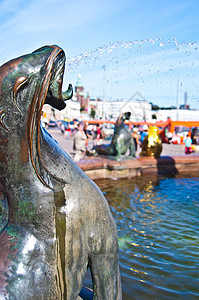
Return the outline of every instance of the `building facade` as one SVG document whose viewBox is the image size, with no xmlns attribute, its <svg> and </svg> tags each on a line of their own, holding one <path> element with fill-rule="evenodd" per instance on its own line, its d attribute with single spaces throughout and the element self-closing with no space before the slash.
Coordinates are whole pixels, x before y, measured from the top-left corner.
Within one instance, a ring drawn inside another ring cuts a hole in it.
<svg viewBox="0 0 199 300">
<path fill-rule="evenodd" d="M 131 120 L 139 122 L 140 121 L 146 121 L 151 122 L 152 116 L 151 104 L 137 91 L 129 100 L 121 100 L 103 101 L 98 98 L 96 99 L 91 99 L 89 95 L 90 94 L 84 95 L 84 87 L 81 80 L 81 76 L 78 74 L 78 79 L 76 83 L 74 96 L 71 100 L 67 100 L 65 109 L 61 111 L 56 110 L 47 105 L 44 106 L 44 111 L 47 118 L 53 120 L 71 120 L 75 119 L 82 120 L 90 119 L 93 112 L 94 112 L 94 118 L 99 119 L 105 119 L 114 120 L 118 117 L 120 113 L 127 112 L 127 111 L 131 112 Z"/>
<path fill-rule="evenodd" d="M 163 110 L 152 111 L 152 113 L 156 115 L 157 121 L 166 121 L 168 117 L 171 118 L 172 121 L 178 121 L 176 120 L 185 121 L 199 121 L 199 110 L 187 109 L 176 109 L 166 110 L 167 109 Z"/>
<path fill-rule="evenodd" d="M 102 118 L 112 119 L 116 119 L 119 115 L 120 113 L 127 112 L 127 111 L 131 112 L 131 120 L 137 122 L 142 121 L 146 121 L 151 122 L 152 118 L 152 114 L 151 105 L 139 92 L 137 92 L 128 100 L 104 101 L 100 101 L 98 104 L 98 110 L 97 114 Z"/>
</svg>

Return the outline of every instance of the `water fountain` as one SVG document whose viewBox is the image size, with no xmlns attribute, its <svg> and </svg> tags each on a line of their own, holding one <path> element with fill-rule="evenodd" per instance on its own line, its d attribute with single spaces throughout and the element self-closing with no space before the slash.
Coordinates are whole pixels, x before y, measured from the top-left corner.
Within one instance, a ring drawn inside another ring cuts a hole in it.
<svg viewBox="0 0 199 300">
<path fill-rule="evenodd" d="M 188 299 L 197 299 L 199 295 L 197 268 L 199 264 L 198 245 L 198 215 L 199 204 L 198 191 L 199 161 L 198 157 L 161 157 L 157 159 L 145 157 L 135 160 L 141 164 L 136 166 L 133 173 L 123 175 L 119 169 L 111 173 L 112 165 L 106 166 L 98 164 L 95 171 L 87 161 L 78 162 L 82 169 L 94 179 L 106 196 L 118 228 L 123 291 L 123 296 L 125 300 L 140 299 Z M 108 87 L 112 84 L 110 95 L 117 98 L 120 84 L 126 82 L 123 89 L 125 98 L 125 91 L 129 90 L 129 86 L 133 90 L 143 90 L 154 102 L 161 96 L 162 103 L 169 101 L 175 106 L 179 107 L 176 96 L 180 81 L 180 89 L 188 90 L 191 104 L 197 101 L 198 93 L 198 43 L 178 43 L 176 39 L 164 43 L 159 38 L 140 41 L 116 43 L 109 44 L 92 52 L 84 53 L 78 57 L 69 60 L 70 71 L 75 73 L 76 67 L 82 74 L 87 73 L 92 87 L 92 80 L 100 82 L 99 86 L 103 87 L 104 76 L 106 80 L 106 95 L 109 96 Z M 91 67 L 92 77 L 87 70 Z M 86 76 L 83 76 L 89 90 L 89 85 L 86 81 Z M 94 66 L 98 68 L 98 74 L 94 70 Z"/>
<path fill-rule="evenodd" d="M 198 89 L 198 54 L 199 50 L 197 42 L 178 42 L 177 39 L 163 41 L 158 38 L 153 39 L 147 39 L 140 41 L 118 42 L 110 43 L 92 51 L 83 53 L 78 56 L 72 58 L 68 58 L 68 65 L 67 70 L 70 74 L 72 82 L 76 83 L 77 73 L 81 73 L 84 80 L 84 84 L 92 96 L 100 97 L 104 100 L 123 98 L 128 99 L 138 90 L 150 101 L 157 104 L 165 103 L 169 106 L 177 106 L 177 87 L 179 83 L 179 96 L 184 98 L 184 92 L 187 92 L 189 101 L 192 107 L 197 107 Z M 136 117 L 132 113 L 132 118 Z"/>
<path fill-rule="evenodd" d="M 198 195 L 197 191 L 198 179 L 173 179 L 162 177 L 152 177 L 151 173 L 164 172 L 167 168 L 167 172 L 176 174 L 176 170 L 198 170 L 198 159 L 189 158 L 187 163 L 183 158 L 162 160 L 161 156 L 158 160 L 152 158 L 141 160 L 135 160 L 137 164 L 133 179 L 122 181 L 96 181 L 108 199 L 119 231 L 120 258 L 122 271 L 123 294 L 125 299 L 149 299 L 163 294 L 166 298 L 198 298 L 199 292 L 197 283 L 199 258 L 197 253 L 198 241 L 196 233 L 198 229 Z M 103 197 L 99 191 L 83 173 L 73 164 L 72 171 L 63 162 L 67 161 L 71 166 L 71 160 L 52 140 L 48 134 L 43 134 L 43 139 L 38 138 L 39 129 L 35 130 L 34 126 L 38 119 L 38 115 L 33 113 L 29 109 L 29 118 L 31 122 L 28 128 L 29 138 L 23 132 L 24 128 L 19 126 L 20 142 L 14 138 L 14 143 L 9 141 L 12 150 L 18 154 L 18 160 L 14 159 L 7 169 L 10 179 L 17 184 L 17 188 L 13 188 L 3 176 L 1 171 L 1 204 L 0 208 L 1 216 L 1 250 L 1 256 L 5 263 L 3 274 L 3 278 L 0 282 L 6 288 L 1 288 L 1 293 L 7 297 L 8 293 L 16 292 L 21 300 L 24 296 L 24 291 L 31 294 L 33 289 L 37 294 L 49 292 L 41 290 L 41 281 L 36 278 L 41 278 L 46 283 L 45 287 L 54 293 L 58 290 L 58 294 L 65 296 L 67 291 L 65 281 L 70 273 L 65 274 L 63 271 L 67 262 L 64 256 L 66 245 L 62 241 L 67 239 L 64 216 L 73 210 L 73 202 L 65 206 L 63 202 L 65 192 L 75 197 L 76 193 L 81 193 L 85 179 L 87 183 L 85 189 L 91 188 L 91 194 L 96 193 L 104 204 Z M 162 99 L 173 99 L 176 89 L 177 78 L 184 83 L 189 91 L 194 90 L 190 95 L 193 101 L 197 98 L 198 81 L 198 48 L 197 43 L 179 43 L 175 40 L 164 43 L 159 39 L 148 39 L 141 41 L 111 43 L 103 47 L 68 60 L 68 69 L 71 79 L 75 71 L 88 73 L 87 68 L 91 66 L 91 73 L 88 77 L 87 85 L 89 90 L 89 80 L 92 92 L 93 80 L 99 84 L 95 87 L 101 90 L 106 83 L 106 98 L 109 94 L 114 96 L 119 94 L 119 83 L 125 82 L 122 95 L 129 97 L 125 93 L 131 85 L 132 90 L 142 89 L 148 95 L 154 96 L 154 103 L 162 91 Z M 8 133 L 14 136 L 16 128 L 8 128 L 12 125 L 9 102 L 7 105 L 8 117 L 2 108 L 0 121 L 4 136 L 1 142 L 1 167 L 6 164 L 7 146 L 8 141 L 6 137 Z M 30 77 L 22 76 L 16 83 L 12 94 L 15 111 L 14 116 L 18 114 L 23 122 L 27 119 L 19 104 L 18 92 L 25 92 L 27 85 L 32 82 Z M 47 151 L 51 158 L 55 155 L 50 146 L 44 147 L 51 144 L 60 159 L 54 161 L 62 170 L 52 169 L 48 159 L 42 157 L 41 149 L 47 158 Z M 32 176 L 34 180 L 29 177 L 22 166 L 29 163 L 33 168 Z M 35 197 L 39 195 L 44 192 L 44 203 L 40 203 L 40 196 L 35 203 Z M 27 276 L 30 280 L 31 289 L 23 286 Z M 22 260 L 17 260 L 17 269 L 14 265 L 19 249 Z M 70 181 L 64 177 L 60 179 L 60 171 L 62 175 L 69 172 Z M 115 236 L 114 223 L 110 217 L 109 222 Z M 114 238 L 109 244 L 113 243 L 114 247 L 113 251 L 117 250 L 117 244 Z M 87 206 L 88 195 L 85 202 L 84 211 L 90 212 Z M 51 91 L 58 92 L 57 86 L 52 84 Z M 52 189 L 48 190 L 49 186 L 56 188 L 56 194 L 52 195 Z M 71 250 L 75 255 L 79 249 L 79 245 Z M 57 228 L 56 246 L 53 228 Z M 150 173 L 150 178 L 136 175 Z M 21 185 L 21 175 L 25 183 L 25 190 Z M 34 184 L 30 193 L 28 181 Z M 20 201 L 29 199 L 31 194 L 31 202 L 28 206 L 26 201 Z M 40 91 L 36 90 L 33 98 L 38 96 Z M 9 245 L 9 256 L 4 247 Z M 12 280 L 13 274 L 17 274 L 17 280 Z M 46 257 L 52 264 L 46 265 Z M 114 282 L 119 286 L 119 280 L 115 278 Z M 38 220 L 42 221 L 41 231 L 37 229 L 41 225 Z M 108 232 L 106 223 L 102 227 Z M 117 269 L 117 258 L 113 270 Z M 111 177 L 118 177 L 116 171 Z M 40 106 L 36 105 L 35 110 L 40 110 Z M 123 177 L 133 177 L 124 173 Z M 109 212 L 107 204 L 104 212 Z M 110 163 L 108 167 L 110 172 L 112 167 Z M 62 189 L 66 183 L 68 189 Z M 34 252 L 34 258 L 29 254 Z M 17 215 L 12 214 L 16 209 Z M 7 209 L 11 203 L 11 210 Z M 11 219 L 11 226 L 7 226 Z M 44 254 L 47 249 L 47 258 Z M 171 192 L 175 192 L 175 198 Z M 43 243 L 37 243 L 42 239 Z M 53 299 L 54 295 L 48 297 Z M 88 168 L 86 172 L 90 174 Z"/>
</svg>

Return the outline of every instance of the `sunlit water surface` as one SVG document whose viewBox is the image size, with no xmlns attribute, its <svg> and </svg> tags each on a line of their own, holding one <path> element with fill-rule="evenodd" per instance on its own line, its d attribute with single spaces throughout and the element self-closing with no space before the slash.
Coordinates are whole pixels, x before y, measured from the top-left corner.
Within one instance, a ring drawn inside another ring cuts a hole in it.
<svg viewBox="0 0 199 300">
<path fill-rule="evenodd" d="M 120 266 L 122 278 L 123 295 L 123 299 L 199 299 L 199 195 L 198 190 L 199 182 L 199 178 L 178 178 L 146 177 L 121 180 L 100 180 L 96 182 L 103 192 L 108 201 L 118 229 L 120 253 Z"/>
</svg>

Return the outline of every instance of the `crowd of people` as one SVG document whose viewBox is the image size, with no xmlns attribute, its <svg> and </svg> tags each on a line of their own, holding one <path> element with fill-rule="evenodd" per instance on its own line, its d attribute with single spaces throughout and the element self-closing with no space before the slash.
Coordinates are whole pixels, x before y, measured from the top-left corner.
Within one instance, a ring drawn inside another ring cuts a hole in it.
<svg viewBox="0 0 199 300">
<path fill-rule="evenodd" d="M 75 153 L 74 157 L 74 161 L 78 161 L 85 156 L 87 150 L 91 150 L 93 146 L 97 144 L 104 143 L 106 136 L 102 126 L 100 125 L 93 125 L 85 124 L 82 122 L 74 121 L 71 126 L 70 122 L 66 128 L 62 123 L 59 127 L 61 131 L 66 139 L 73 138 L 73 149 Z M 148 134 L 149 127 L 147 125 L 143 125 L 142 130 L 136 126 L 134 126 L 130 129 L 134 143 L 135 147 L 135 152 L 139 151 L 142 147 L 142 143 L 144 139 Z M 191 154 L 193 151 L 192 143 L 193 143 L 190 133 L 187 133 L 183 140 L 184 144 L 184 154 Z M 175 136 L 169 131 L 164 132 L 164 134 L 159 133 L 163 142 L 172 143 L 177 143 L 175 140 Z"/>
<path fill-rule="evenodd" d="M 105 142 L 106 136 L 102 126 L 98 125 L 93 125 L 88 127 L 88 123 L 84 124 L 81 122 L 74 122 L 73 126 L 65 128 L 66 129 L 60 128 L 66 139 L 71 138 L 73 139 L 73 149 L 75 153 L 74 158 L 73 158 L 76 162 L 82 159 L 85 155 L 87 150 L 91 150 L 94 145 L 100 144 L 106 142 L 110 142 L 110 140 Z M 136 153 L 139 149 L 144 138 L 148 133 L 148 126 L 144 126 L 142 134 L 140 135 L 137 127 L 132 128 L 131 132 L 135 147 L 135 151 Z"/>
<path fill-rule="evenodd" d="M 64 130 L 62 124 L 62 129 L 60 128 L 66 139 L 71 138 L 73 138 L 73 149 L 75 152 L 74 158 L 73 158 L 76 162 L 80 160 L 85 156 L 86 152 L 86 150 L 90 149 L 95 145 L 101 143 L 105 139 L 105 135 L 100 125 L 94 125 L 88 129 L 88 123 L 84 124 L 80 122 L 75 121 L 73 125 L 71 127 L 70 125 L 66 128 Z"/>
</svg>

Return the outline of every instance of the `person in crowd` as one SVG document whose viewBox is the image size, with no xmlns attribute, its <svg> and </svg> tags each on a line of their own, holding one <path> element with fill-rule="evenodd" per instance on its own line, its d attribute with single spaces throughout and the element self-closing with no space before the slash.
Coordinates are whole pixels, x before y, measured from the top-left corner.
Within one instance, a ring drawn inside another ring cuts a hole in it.
<svg viewBox="0 0 199 300">
<path fill-rule="evenodd" d="M 185 139 L 184 138 L 185 148 L 185 154 L 191 154 L 193 151 L 191 146 L 192 144 L 192 140 L 190 136 L 189 135 L 188 133 Z"/>
<path fill-rule="evenodd" d="M 96 138 L 96 142 L 97 144 L 101 144 L 102 142 L 105 138 L 105 133 L 102 127 L 102 125 L 101 127 L 98 123 L 97 127 L 97 131 L 96 134 L 97 132 Z"/>
<path fill-rule="evenodd" d="M 196 145 L 197 143 L 197 127 L 195 127 L 194 129 L 193 127 L 191 134 L 192 144 Z"/>
<path fill-rule="evenodd" d="M 97 137 L 97 126 L 95 125 L 93 125 L 93 131 L 92 129 L 93 133 L 93 138 L 96 139 Z"/>
<path fill-rule="evenodd" d="M 139 143 L 139 140 L 138 129 L 139 128 L 135 127 L 133 129 L 132 135 L 134 142 L 135 148 L 135 152 L 137 152 Z"/>
<path fill-rule="evenodd" d="M 83 124 L 81 123 L 79 123 L 77 127 L 77 131 L 74 135 L 73 140 L 73 150 L 75 150 L 75 152 L 74 161 L 78 161 L 84 157 L 86 152 L 86 143 L 87 137 L 84 131 Z"/>
<path fill-rule="evenodd" d="M 101 128 L 99 124 L 97 126 L 97 140 L 100 140 L 101 138 Z"/>
<path fill-rule="evenodd" d="M 141 135 L 141 143 L 142 143 L 146 135 L 147 137 L 148 133 L 148 125 L 144 125 L 143 127 L 143 131 Z"/>
<path fill-rule="evenodd" d="M 170 130 L 167 134 L 168 143 L 171 144 L 172 142 L 173 135 L 171 131 Z"/>
<path fill-rule="evenodd" d="M 63 124 L 61 121 L 61 124 L 59 126 L 60 129 L 63 134 L 64 134 L 65 130 L 64 122 Z"/>
<path fill-rule="evenodd" d="M 78 130 L 78 124 L 79 124 L 76 120 L 73 122 L 72 133 L 73 134 L 75 134 Z"/>
<path fill-rule="evenodd" d="M 70 122 L 66 128 L 65 129 L 64 136 L 67 140 L 68 139 L 72 137 L 72 132 Z"/>
<path fill-rule="evenodd" d="M 84 130 L 83 128 L 85 134 L 87 138 L 86 143 L 86 149 L 89 150 L 87 149 L 92 149 L 93 145 L 93 138 L 92 133 L 88 131 L 88 124 L 87 122 L 84 126 Z"/>
<path fill-rule="evenodd" d="M 92 138 L 92 136 L 93 135 L 89 134 L 88 129 L 88 124 L 87 122 L 84 126 L 84 130 L 83 128 L 85 134 L 87 137 L 87 139 Z"/>
</svg>

